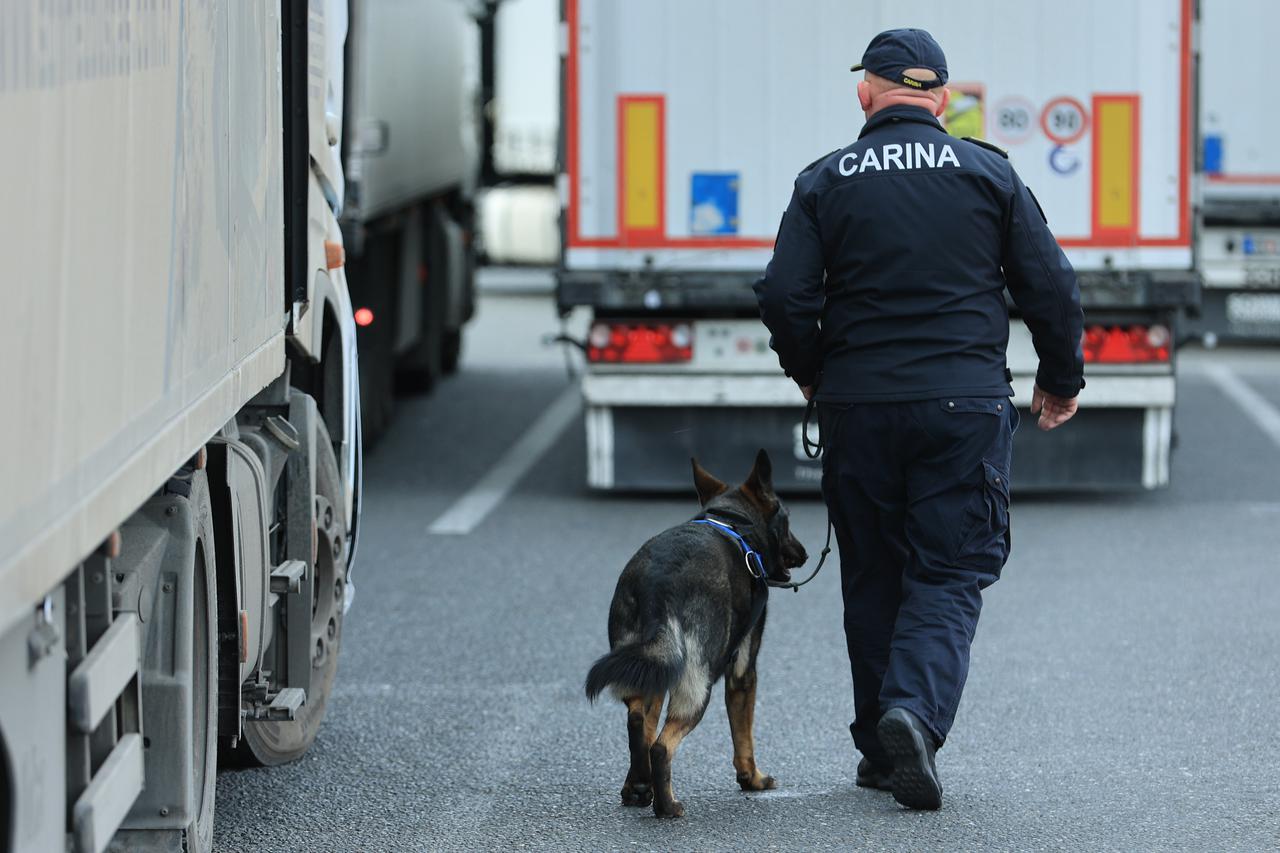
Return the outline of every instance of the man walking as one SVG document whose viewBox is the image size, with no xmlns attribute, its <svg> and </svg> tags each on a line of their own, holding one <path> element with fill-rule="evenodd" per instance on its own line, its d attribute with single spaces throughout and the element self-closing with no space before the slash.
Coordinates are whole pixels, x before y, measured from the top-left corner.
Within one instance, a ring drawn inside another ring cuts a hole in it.
<svg viewBox="0 0 1280 853">
<path fill-rule="evenodd" d="M 997 579 L 1010 551 L 1008 501 L 1012 435 L 1018 423 L 1005 357 L 1009 328 L 1004 292 L 1006 285 L 1031 332 L 1039 363 L 1031 407 L 1042 429 L 1053 429 L 1072 417 L 1083 381 L 1082 316 L 1076 276 L 1048 228 L 1038 205 L 1001 150 L 980 141 L 949 137 L 938 122 L 948 103 L 946 60 L 938 43 L 923 29 L 897 29 L 875 36 L 855 70 L 867 72 L 857 91 L 867 121 L 857 141 L 816 161 L 801 173 L 779 231 L 772 261 L 755 287 L 760 309 L 783 369 L 818 404 L 824 453 L 822 487 L 840 548 L 845 629 L 854 687 L 853 739 L 864 757 L 856 772 L 859 786 L 891 789 L 897 801 L 912 808 L 939 809 L 943 797 L 934 759 L 952 724 L 966 678 L 983 590 Z"/>
</svg>

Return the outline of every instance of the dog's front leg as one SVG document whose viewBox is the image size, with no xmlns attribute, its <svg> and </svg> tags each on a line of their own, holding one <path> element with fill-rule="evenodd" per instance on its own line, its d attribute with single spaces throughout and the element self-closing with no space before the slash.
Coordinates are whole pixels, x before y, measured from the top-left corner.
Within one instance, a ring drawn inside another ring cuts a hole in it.
<svg viewBox="0 0 1280 853">
<path fill-rule="evenodd" d="M 738 783 L 743 790 L 759 791 L 776 788 L 776 783 L 773 777 L 764 774 L 757 768 L 754 755 L 753 724 L 757 677 L 753 658 L 741 676 L 732 671 L 726 675 L 725 698 L 734 751 L 733 762 Z"/>
</svg>

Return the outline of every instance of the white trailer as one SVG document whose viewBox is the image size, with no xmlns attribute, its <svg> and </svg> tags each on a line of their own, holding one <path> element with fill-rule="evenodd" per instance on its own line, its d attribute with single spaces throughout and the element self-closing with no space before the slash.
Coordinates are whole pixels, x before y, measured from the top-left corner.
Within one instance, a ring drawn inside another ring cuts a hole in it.
<svg viewBox="0 0 1280 853">
<path fill-rule="evenodd" d="M 560 246 L 559 227 L 560 208 L 555 188 L 560 112 L 560 67 L 558 45 L 560 37 L 560 0 L 500 0 L 491 25 L 492 90 L 484 111 L 491 121 L 492 165 L 480 202 L 484 258 L 491 264 L 525 264 L 552 267 L 558 262 Z"/>
<path fill-rule="evenodd" d="M 1199 253 L 1205 288 L 1201 315 L 1191 328 L 1210 342 L 1219 339 L 1265 340 L 1280 343 L 1280 145 L 1280 120 L 1275 111 L 1251 97 L 1244 81 L 1265 79 L 1270 72 L 1269 61 L 1280 26 L 1280 5 L 1270 0 L 1214 0 L 1201 4 L 1200 58 L 1202 159 L 1204 172 L 1204 227 L 1200 233 Z"/>
<path fill-rule="evenodd" d="M 335 209 L 343 186 L 338 160 L 345 0 L 283 0 L 279 3 L 54 3 L 22 0 L 0 4 L 0 187 L 0 249 L 7 267 L 1 292 L 9 321 L 0 342 L 0 848 L 7 851 L 210 850 L 218 756 L 271 765 L 300 756 L 315 738 L 336 671 L 359 508 L 360 433 L 355 336 Z"/>
<path fill-rule="evenodd" d="M 685 485 L 690 454 L 728 471 L 764 446 L 793 464 L 775 466 L 777 482 L 789 488 L 816 487 L 820 471 L 800 450 L 800 393 L 779 372 L 749 286 L 769 260 L 777 225 L 796 174 L 812 160 L 855 139 L 863 122 L 849 68 L 875 33 L 897 25 L 927 27 L 947 50 L 954 107 L 945 119 L 951 132 L 1001 144 L 1034 192 L 1081 278 L 1086 308 L 1088 385 L 1072 428 L 1046 435 L 1027 429 L 1019 434 L 1019 486 L 1035 488 L 1154 488 L 1167 483 L 1175 392 L 1172 330 L 1179 312 L 1199 291 L 1192 255 L 1194 174 L 1192 158 L 1194 13 L 1191 0 L 1153 0 L 1132 4 L 1087 0 L 1070 8 L 1012 0 L 952 3 L 722 2 L 564 0 L 562 193 L 564 236 L 557 291 L 561 310 L 587 304 L 595 311 L 584 381 L 589 485 L 602 489 L 666 489 Z M 1027 406 L 1037 363 L 1025 328 L 1015 314 L 1008 357 L 1018 401 Z"/>
<path fill-rule="evenodd" d="M 347 119 L 342 147 L 346 190 L 340 220 L 348 253 L 347 273 L 358 324 L 362 401 L 366 439 L 376 438 L 390 422 L 395 390 L 424 391 L 458 366 L 464 326 L 474 313 L 473 198 L 479 175 L 477 103 L 479 52 L 477 27 L 464 0 L 351 0 L 346 75 L 338 90 Z"/>
</svg>

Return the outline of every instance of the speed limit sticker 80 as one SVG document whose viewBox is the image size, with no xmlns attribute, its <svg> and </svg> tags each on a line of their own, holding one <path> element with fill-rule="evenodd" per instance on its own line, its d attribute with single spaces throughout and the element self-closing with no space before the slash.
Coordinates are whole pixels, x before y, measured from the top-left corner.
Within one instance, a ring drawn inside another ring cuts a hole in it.
<svg viewBox="0 0 1280 853">
<path fill-rule="evenodd" d="M 1002 99 L 994 106 L 992 131 L 997 138 L 1006 145 L 1016 145 L 1026 142 L 1033 134 L 1035 127 L 1035 107 L 1028 99 L 1014 96 Z"/>
<path fill-rule="evenodd" d="M 1088 118 L 1085 108 L 1079 100 L 1069 97 L 1058 97 L 1048 102 L 1041 113 L 1040 120 L 1041 129 L 1048 138 L 1059 145 L 1068 145 L 1080 139 L 1087 130 Z"/>
</svg>

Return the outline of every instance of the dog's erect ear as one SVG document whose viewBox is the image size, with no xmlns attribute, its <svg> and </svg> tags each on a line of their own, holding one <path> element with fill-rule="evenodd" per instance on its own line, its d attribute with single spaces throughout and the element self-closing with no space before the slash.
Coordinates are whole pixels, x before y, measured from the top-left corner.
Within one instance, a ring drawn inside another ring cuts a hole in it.
<svg viewBox="0 0 1280 853">
<path fill-rule="evenodd" d="M 701 505 L 705 506 L 709 501 L 728 490 L 727 485 L 709 473 L 699 465 L 696 459 L 691 458 L 692 469 L 695 488 Z"/>
<path fill-rule="evenodd" d="M 772 466 L 771 461 L 766 451 L 762 448 L 758 453 L 752 470 L 743 487 L 761 497 L 773 495 Z"/>
</svg>

